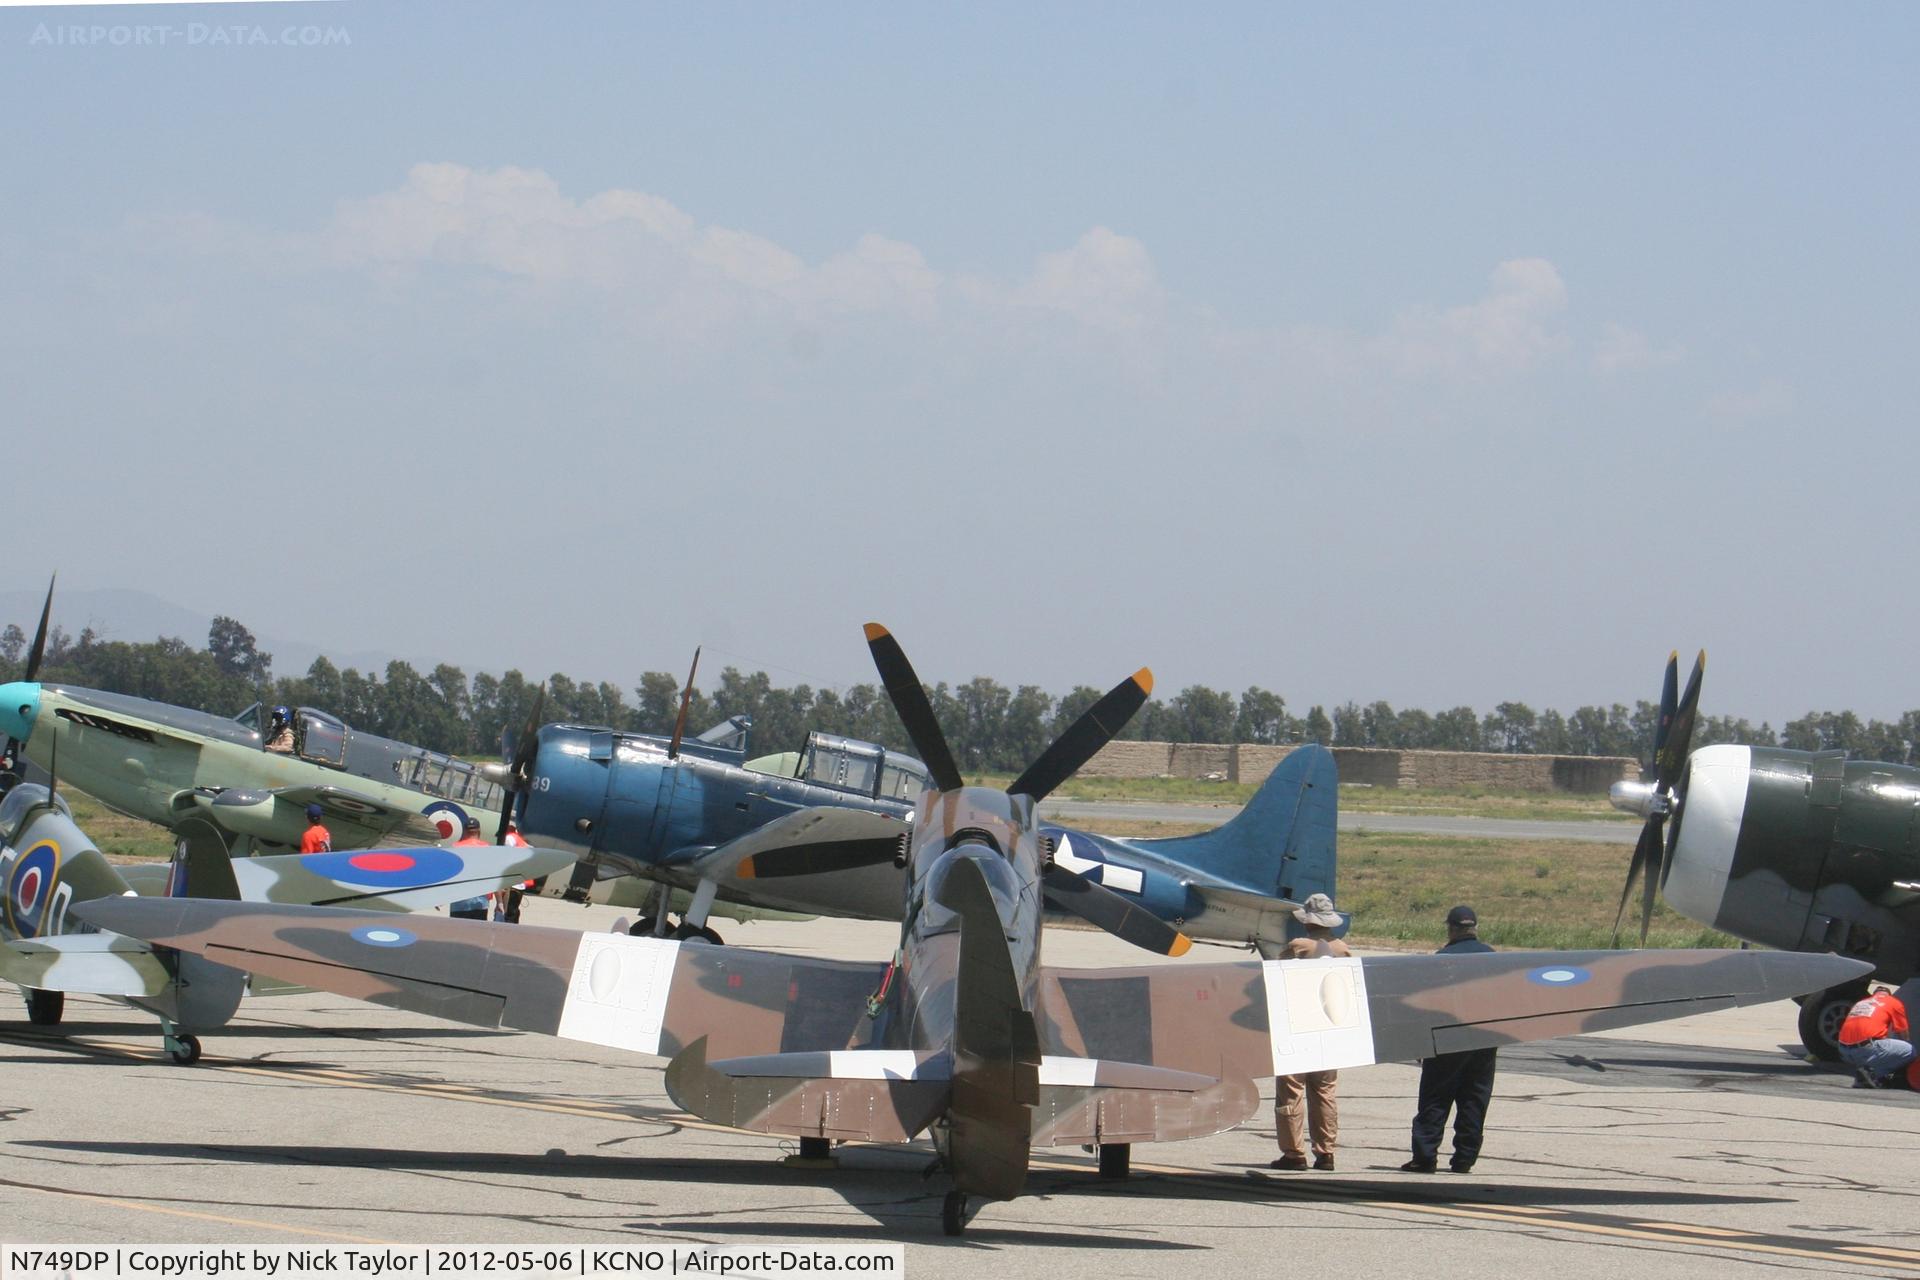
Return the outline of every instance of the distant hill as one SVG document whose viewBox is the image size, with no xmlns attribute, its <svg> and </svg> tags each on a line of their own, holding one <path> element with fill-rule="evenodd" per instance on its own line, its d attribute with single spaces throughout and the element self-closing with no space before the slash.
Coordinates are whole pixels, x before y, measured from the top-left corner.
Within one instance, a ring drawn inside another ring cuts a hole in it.
<svg viewBox="0 0 1920 1280">
<path fill-rule="evenodd" d="M 76 637 L 90 625 L 103 640 L 145 643 L 161 637 L 178 637 L 197 649 L 206 647 L 212 615 L 200 613 L 143 591 L 128 589 L 71 590 L 57 589 L 52 622 Z M 273 673 L 277 678 L 302 675 L 322 653 L 340 669 L 356 668 L 364 672 L 383 673 L 390 660 L 405 659 L 421 670 L 429 670 L 442 659 L 403 655 L 381 650 L 347 651 L 317 647 L 310 643 L 287 639 L 254 630 L 257 646 L 273 656 Z M 14 622 L 31 638 L 46 594 L 44 587 L 30 590 L 0 591 L 0 627 Z M 238 620 L 253 630 L 252 620 L 241 616 Z"/>
</svg>

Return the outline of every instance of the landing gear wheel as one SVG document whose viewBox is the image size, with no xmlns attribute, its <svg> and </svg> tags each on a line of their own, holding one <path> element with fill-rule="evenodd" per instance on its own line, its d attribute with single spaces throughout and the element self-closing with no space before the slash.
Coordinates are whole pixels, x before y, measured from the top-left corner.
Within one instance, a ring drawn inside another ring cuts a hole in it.
<svg viewBox="0 0 1920 1280">
<path fill-rule="evenodd" d="M 656 925 L 656 918 L 652 916 L 644 916 L 632 924 L 627 931 L 630 936 L 641 937 L 653 935 Z"/>
<path fill-rule="evenodd" d="M 831 1159 L 831 1140 L 819 1137 L 800 1137 L 799 1142 L 799 1158 L 803 1161 L 827 1161 Z"/>
<path fill-rule="evenodd" d="M 1840 1026 L 1852 1005 L 1866 996 L 1870 988 L 1864 981 L 1833 987 L 1806 997 L 1801 1007 L 1798 1022 L 1798 1030 L 1804 1046 L 1814 1058 L 1824 1061 L 1835 1062 L 1840 1060 L 1837 1038 Z"/>
<path fill-rule="evenodd" d="M 198 1062 L 202 1055 L 202 1046 L 197 1036 L 189 1033 L 166 1036 L 166 1049 L 170 1058 L 178 1065 L 192 1065 Z"/>
<path fill-rule="evenodd" d="M 720 935 L 708 926 L 693 926 L 683 923 L 674 929 L 670 936 L 676 940 L 705 942 L 714 945 L 724 945 Z"/>
<path fill-rule="evenodd" d="M 1105 1180 L 1122 1180 L 1128 1178 L 1130 1171 L 1130 1144 L 1103 1144 L 1098 1147 L 1099 1165 L 1099 1177 Z"/>
<path fill-rule="evenodd" d="M 54 1026 L 61 1023 L 64 1013 L 64 992 L 26 988 L 25 995 L 27 1012 L 30 1023 L 40 1026 Z"/>
<path fill-rule="evenodd" d="M 966 1227 L 968 1195 L 958 1190 L 948 1191 L 944 1201 L 942 1216 L 943 1233 L 949 1236 L 960 1236 Z"/>
</svg>

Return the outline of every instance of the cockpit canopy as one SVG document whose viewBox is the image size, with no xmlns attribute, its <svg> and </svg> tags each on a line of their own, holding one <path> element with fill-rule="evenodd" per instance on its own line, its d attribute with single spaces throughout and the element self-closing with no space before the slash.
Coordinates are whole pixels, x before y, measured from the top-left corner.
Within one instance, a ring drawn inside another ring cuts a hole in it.
<svg viewBox="0 0 1920 1280">
<path fill-rule="evenodd" d="M 47 802 L 49 794 L 48 787 L 33 783 L 20 783 L 13 787 L 0 802 L 0 830 L 10 841 L 17 833 L 17 829 L 29 809 Z M 72 816 L 65 797 L 57 794 L 52 797 L 55 809 L 70 820 Z"/>
<path fill-rule="evenodd" d="M 814 783 L 876 798 L 912 802 L 928 784 L 928 770 L 918 759 L 887 751 L 874 744 L 817 731 L 810 735 L 800 757 L 795 776 Z"/>
</svg>

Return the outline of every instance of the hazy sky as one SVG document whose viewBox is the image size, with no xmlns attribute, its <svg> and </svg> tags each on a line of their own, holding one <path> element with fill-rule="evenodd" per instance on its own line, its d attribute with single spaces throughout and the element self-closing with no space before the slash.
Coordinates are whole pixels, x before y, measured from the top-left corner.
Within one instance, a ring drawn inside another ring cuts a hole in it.
<svg viewBox="0 0 1920 1280">
<path fill-rule="evenodd" d="M 927 678 L 1107 685 L 1147 662 L 1161 685 L 1269 686 L 1291 701 L 1557 706 L 1654 696 L 1667 650 L 1711 650 L 1705 710 L 1779 720 L 1821 706 L 1886 716 L 1920 705 L 1913 553 L 1920 284 L 1920 9 L 1910 5 L 1387 6 L 838 5 L 342 3 L 0 9 L 0 357 L 15 534 L 0 586 L 132 587 L 318 644 L 631 682 L 644 669 L 682 670 L 687 650 L 823 685 L 871 679 L 858 625 L 886 620 Z"/>
</svg>

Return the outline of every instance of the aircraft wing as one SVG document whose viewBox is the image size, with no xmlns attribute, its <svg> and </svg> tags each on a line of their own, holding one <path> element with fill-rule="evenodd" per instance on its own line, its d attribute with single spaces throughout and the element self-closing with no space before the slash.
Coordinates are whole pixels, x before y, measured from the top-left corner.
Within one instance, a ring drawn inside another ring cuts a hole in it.
<svg viewBox="0 0 1920 1280">
<path fill-rule="evenodd" d="M 255 903 L 121 897 L 76 903 L 71 912 L 98 927 L 198 954 L 234 968 L 391 1007 L 483 1026 L 517 1029 L 669 1057 L 705 1036 L 717 1058 L 845 1048 L 856 1034 L 864 1035 L 866 998 L 878 989 L 885 965 L 815 960 L 707 944 L 425 916 L 397 917 L 389 913 Z"/>
<path fill-rule="evenodd" d="M 1045 968 L 1036 1011 L 1044 1053 L 1140 1063 L 1226 1078 L 1288 1075 L 1581 1034 L 1773 1000 L 1829 987 L 1867 973 L 1871 965 L 1835 956 L 1737 950 L 1517 952 L 1245 962 L 1084 970 Z"/>
<path fill-rule="evenodd" d="M 713 879 L 730 896 L 759 905 L 801 912 L 898 920 L 903 894 L 904 871 L 892 861 L 910 824 L 890 815 L 846 807 L 820 806 L 795 810 L 700 855 L 687 866 L 703 878 Z"/>
<path fill-rule="evenodd" d="M 572 867 L 574 856 L 562 851 L 529 847 L 495 846 L 420 846 L 393 850 L 364 850 L 266 856 L 230 860 L 240 897 L 244 901 L 369 908 L 379 910 L 416 910 L 451 903 L 501 890 Z"/>
<path fill-rule="evenodd" d="M 337 786 L 308 784 L 276 788 L 270 793 L 275 797 L 297 807 L 318 803 L 329 817 L 342 822 L 351 823 L 381 834 L 398 833 L 427 842 L 442 839 L 441 831 L 432 821 L 416 810 L 383 802 L 359 791 Z"/>
<path fill-rule="evenodd" d="M 75 993 L 124 997 L 151 997 L 161 995 L 171 978 L 147 942 L 111 933 L 87 933 L 8 942 L 0 946 L 0 977 L 23 987 Z"/>
</svg>

